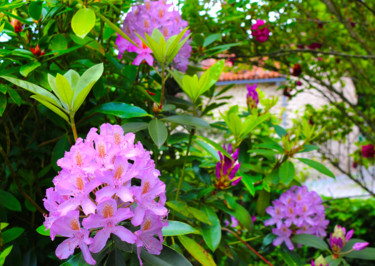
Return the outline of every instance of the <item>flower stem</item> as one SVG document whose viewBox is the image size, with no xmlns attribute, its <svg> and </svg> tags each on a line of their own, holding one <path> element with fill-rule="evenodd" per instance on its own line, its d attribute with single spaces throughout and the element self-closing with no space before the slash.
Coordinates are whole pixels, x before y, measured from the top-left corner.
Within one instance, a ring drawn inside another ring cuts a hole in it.
<svg viewBox="0 0 375 266">
<path fill-rule="evenodd" d="M 76 141 L 78 137 L 77 134 L 76 126 L 74 120 L 74 115 L 71 114 L 70 117 L 70 122 L 72 129 L 73 134 L 75 141 Z"/>
<path fill-rule="evenodd" d="M 240 237 L 239 238 L 238 234 L 231 230 L 224 227 L 222 227 L 222 230 L 230 233 L 234 236 L 240 241 L 249 249 L 253 252 L 263 261 L 264 261 L 267 265 L 272 266 L 274 265 L 272 264 L 268 261 L 260 254 L 253 248 Z"/>
<path fill-rule="evenodd" d="M 160 104 L 159 108 L 161 109 L 162 107 L 163 101 L 165 90 L 165 83 L 167 78 L 165 76 L 165 66 L 163 62 L 162 65 L 162 70 L 160 76 L 161 76 L 162 84 L 161 84 L 162 86 L 161 91 Z"/>
<path fill-rule="evenodd" d="M 182 183 L 184 176 L 185 169 L 187 161 L 187 160 L 189 153 L 192 142 L 193 137 L 195 133 L 195 129 L 192 129 L 189 136 L 189 140 L 185 157 L 181 174 L 180 179 L 179 181 L 177 190 L 175 200 L 177 201 L 179 197 L 179 194 L 181 189 Z"/>
</svg>

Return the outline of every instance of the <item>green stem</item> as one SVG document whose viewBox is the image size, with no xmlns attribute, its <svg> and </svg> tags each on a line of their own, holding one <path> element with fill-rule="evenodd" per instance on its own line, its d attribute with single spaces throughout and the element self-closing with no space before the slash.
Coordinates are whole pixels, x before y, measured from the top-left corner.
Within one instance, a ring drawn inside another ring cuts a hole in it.
<svg viewBox="0 0 375 266">
<path fill-rule="evenodd" d="M 162 65 L 162 70 L 160 75 L 162 80 L 162 84 L 160 85 L 162 85 L 161 94 L 160 103 L 160 107 L 158 108 L 162 108 L 163 101 L 165 90 L 165 84 L 166 80 L 165 73 L 165 66 L 163 62 Z"/>
<path fill-rule="evenodd" d="M 175 200 L 177 201 L 179 197 L 179 194 L 181 189 L 182 183 L 184 176 L 185 169 L 187 161 L 187 160 L 189 153 L 192 142 L 193 137 L 195 133 L 195 129 L 192 129 L 189 136 L 189 140 L 185 157 L 181 174 L 180 179 L 179 181 L 177 190 Z"/>
<path fill-rule="evenodd" d="M 70 124 L 72 128 L 73 135 L 75 140 L 76 141 L 78 137 L 77 134 L 76 126 L 74 120 L 74 115 L 70 115 Z"/>
</svg>

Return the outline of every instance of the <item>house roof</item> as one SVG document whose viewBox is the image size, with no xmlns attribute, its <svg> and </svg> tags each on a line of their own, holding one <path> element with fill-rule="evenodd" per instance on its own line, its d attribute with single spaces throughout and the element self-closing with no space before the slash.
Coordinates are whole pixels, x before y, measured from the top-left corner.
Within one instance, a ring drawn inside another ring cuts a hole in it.
<svg viewBox="0 0 375 266">
<path fill-rule="evenodd" d="M 279 78 L 285 79 L 283 75 L 275 71 L 270 71 L 258 66 L 253 66 L 249 69 L 245 69 L 237 71 L 223 72 L 219 78 L 219 82 L 232 81 L 237 82 L 235 81 L 256 80 L 272 80 Z M 203 68 L 207 69 L 214 64 L 217 60 L 212 58 L 202 61 Z M 233 66 L 232 62 L 226 59 L 225 65 L 230 67 Z M 275 82 L 271 81 L 269 82 Z"/>
</svg>

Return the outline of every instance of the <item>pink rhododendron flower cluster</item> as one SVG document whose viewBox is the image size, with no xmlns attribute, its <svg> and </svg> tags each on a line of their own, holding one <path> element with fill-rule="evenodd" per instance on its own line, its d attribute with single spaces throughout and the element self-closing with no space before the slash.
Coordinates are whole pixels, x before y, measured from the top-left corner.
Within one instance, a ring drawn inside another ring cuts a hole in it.
<svg viewBox="0 0 375 266">
<path fill-rule="evenodd" d="M 139 258 L 142 247 L 152 254 L 160 254 L 162 247 L 162 227 L 168 225 L 165 219 L 167 215 L 165 189 L 165 184 L 158 178 L 160 174 L 150 156 L 149 152 L 145 150 L 140 142 L 134 144 L 135 135 L 131 133 L 124 135 L 123 129 L 119 125 L 103 124 L 100 128 L 100 135 L 95 127 L 91 129 L 85 140 L 78 138 L 75 144 L 57 163 L 62 169 L 53 180 L 54 187 L 47 189 L 44 205 L 49 212 L 45 219 L 44 226 L 49 229 L 52 241 L 57 234 L 68 238 L 57 247 L 56 254 L 58 258 L 65 259 L 74 253 L 75 248 L 79 246 L 87 263 L 92 264 L 96 263 L 91 254 L 99 252 L 104 248 L 111 234 L 118 236 L 121 240 L 131 244 L 136 244 Z M 134 232 L 130 231 L 126 226 L 131 224 L 138 229 Z"/>
<path fill-rule="evenodd" d="M 139 65 L 144 59 L 149 65 L 153 65 L 153 59 L 151 55 L 151 50 L 143 45 L 136 33 L 144 38 L 146 33 L 151 36 L 152 32 L 156 28 L 162 33 L 167 41 L 171 36 L 180 34 L 182 29 L 186 28 L 188 25 L 186 21 L 182 20 L 180 13 L 172 9 L 171 11 L 172 4 L 166 4 L 165 0 L 155 1 L 146 0 L 144 5 L 134 6 L 131 12 L 128 13 L 123 24 L 122 30 L 135 42 L 142 48 L 138 48 L 119 35 L 116 41 L 120 54 L 120 58 L 125 51 L 139 53 L 132 64 Z M 174 67 L 182 71 L 186 71 L 191 53 L 192 49 L 188 39 L 174 59 Z M 184 38 L 191 33 L 189 30 L 185 33 Z"/>
<path fill-rule="evenodd" d="M 273 205 L 267 208 L 266 212 L 271 215 L 270 219 L 265 221 L 264 225 L 268 226 L 276 224 L 276 228 L 272 228 L 272 232 L 278 237 L 273 241 L 273 245 L 277 246 L 285 242 L 286 246 L 291 250 L 295 248 L 290 238 L 294 234 L 312 234 L 319 237 L 326 236 L 325 230 L 329 222 L 329 221 L 325 219 L 325 209 L 322 203 L 321 197 L 314 191 L 309 192 L 306 186 L 298 187 L 299 186 L 294 186 L 282 194 L 279 199 L 273 201 Z"/>
<path fill-rule="evenodd" d="M 265 25 L 265 21 L 261 20 L 257 20 L 257 21 L 251 28 L 251 33 L 253 37 L 254 35 L 255 40 L 262 43 L 266 41 L 269 37 L 270 31 L 268 27 L 268 25 Z"/>
<path fill-rule="evenodd" d="M 374 145 L 370 144 L 366 145 L 363 145 L 361 148 L 362 156 L 365 158 L 374 158 L 375 156 L 375 150 Z"/>
</svg>

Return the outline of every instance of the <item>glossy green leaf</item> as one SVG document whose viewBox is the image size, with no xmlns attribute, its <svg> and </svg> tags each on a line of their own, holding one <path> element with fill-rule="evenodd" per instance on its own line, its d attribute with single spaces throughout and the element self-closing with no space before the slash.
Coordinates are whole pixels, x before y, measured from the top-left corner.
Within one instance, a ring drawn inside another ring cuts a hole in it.
<svg viewBox="0 0 375 266">
<path fill-rule="evenodd" d="M 211 225 L 211 223 L 207 215 L 202 211 L 196 208 L 188 206 L 186 203 L 178 201 L 168 201 L 166 204 L 168 207 L 176 211 L 185 216 L 190 218 L 194 218 L 198 221 Z"/>
<path fill-rule="evenodd" d="M 9 97 L 19 106 L 22 104 L 22 99 L 20 95 L 19 95 L 17 91 L 9 87 L 7 90 L 8 92 Z"/>
<path fill-rule="evenodd" d="M 12 228 L 7 230 L 3 232 L 2 231 L 2 236 L 4 241 L 3 244 L 5 244 L 12 241 L 16 239 L 24 232 L 24 228 L 18 227 L 14 227 Z"/>
<path fill-rule="evenodd" d="M 220 158 L 216 149 L 215 149 L 210 145 L 205 142 L 198 140 L 197 139 L 194 143 L 198 144 L 198 145 L 211 155 L 216 161 L 220 161 Z"/>
<path fill-rule="evenodd" d="M 0 94 L 0 117 L 2 116 L 6 108 L 7 104 L 7 99 L 6 95 L 2 94 Z"/>
<path fill-rule="evenodd" d="M 183 255 L 171 248 L 166 246 L 163 246 L 163 248 L 160 254 L 161 255 L 153 255 L 147 252 L 146 250 L 142 249 L 141 256 L 142 261 L 144 266 L 192 266 L 192 265 Z"/>
<path fill-rule="evenodd" d="M 125 133 L 131 132 L 135 133 L 137 132 L 148 128 L 148 123 L 144 122 L 130 122 L 123 125 L 122 126 L 123 129 Z"/>
<path fill-rule="evenodd" d="M 59 108 L 52 104 L 47 97 L 40 95 L 33 95 L 30 97 L 36 100 L 45 106 L 49 109 L 54 112 L 62 118 L 69 123 L 70 123 L 68 116 Z"/>
<path fill-rule="evenodd" d="M 5 260 L 6 258 L 10 253 L 12 251 L 13 245 L 12 245 L 8 247 L 3 250 L 0 254 L 0 266 L 4 265 L 5 264 Z"/>
<path fill-rule="evenodd" d="M 41 66 L 41 63 L 39 62 L 32 62 L 27 64 L 26 64 L 22 66 L 21 66 L 20 70 L 20 74 L 25 77 L 26 77 L 33 71 L 37 68 Z"/>
<path fill-rule="evenodd" d="M 175 123 L 185 125 L 197 127 L 209 128 L 210 126 L 207 122 L 200 118 L 192 116 L 184 115 L 174 115 L 162 119 L 165 121 L 166 121 Z"/>
<path fill-rule="evenodd" d="M 321 173 L 333 178 L 335 178 L 335 176 L 327 167 L 320 163 L 310 159 L 304 158 L 297 158 L 298 160 L 307 165 L 315 169 Z"/>
<path fill-rule="evenodd" d="M 243 184 L 244 182 L 245 186 L 251 195 L 254 196 L 255 194 L 255 188 L 251 179 L 249 175 L 243 174 L 242 173 L 242 177 L 241 180 Z"/>
<path fill-rule="evenodd" d="M 28 10 L 30 17 L 31 17 L 35 20 L 38 21 L 40 20 L 42 15 L 43 1 L 32 1 L 34 2 L 30 2 Z"/>
<path fill-rule="evenodd" d="M 279 176 L 280 180 L 283 184 L 287 185 L 293 180 L 295 173 L 295 168 L 293 163 L 289 161 L 285 161 L 281 166 L 279 170 Z"/>
<path fill-rule="evenodd" d="M 246 209 L 241 205 L 236 202 L 231 196 L 225 194 L 225 198 L 230 208 L 229 211 L 227 209 L 227 213 L 228 213 L 236 218 L 239 222 L 241 224 L 251 232 L 253 232 L 254 228 L 252 218 L 247 209 Z"/>
<path fill-rule="evenodd" d="M 125 118 L 142 117 L 149 116 L 149 114 L 144 110 L 136 106 L 130 105 L 125 103 L 115 102 L 112 102 L 104 104 L 97 109 L 97 112 L 101 113 L 115 116 L 121 118 Z"/>
<path fill-rule="evenodd" d="M 202 227 L 201 225 L 202 233 L 203 237 L 207 245 L 211 250 L 213 252 L 217 249 L 220 243 L 221 239 L 221 227 L 220 222 L 217 216 L 217 215 L 213 209 L 205 205 L 202 206 L 202 211 L 207 215 L 212 225 L 202 224 Z"/>
<path fill-rule="evenodd" d="M 211 255 L 201 246 L 192 239 L 186 236 L 178 236 L 178 238 L 187 251 L 199 262 L 203 265 L 206 266 L 212 266 L 216 265 L 216 264 Z"/>
<path fill-rule="evenodd" d="M 88 8 L 83 8 L 79 10 L 74 14 L 74 15 L 71 22 L 73 32 L 78 36 L 82 38 L 84 38 L 91 30 L 95 25 L 95 22 L 96 18 L 95 13 L 92 9 Z"/>
<path fill-rule="evenodd" d="M 18 199 L 9 192 L 5 191 L 0 189 L 0 204 L 10 210 L 15 211 L 21 212 L 22 211 L 20 201 L 19 203 Z"/>
<path fill-rule="evenodd" d="M 73 91 L 70 85 L 68 80 L 63 76 L 59 74 L 57 74 L 56 79 L 56 86 L 57 90 L 55 93 L 63 103 L 64 103 L 70 108 L 72 105 L 73 95 Z"/>
<path fill-rule="evenodd" d="M 154 119 L 149 122 L 148 127 L 149 133 L 152 139 L 156 145 L 160 148 L 165 142 L 168 136 L 168 131 L 166 127 L 163 122 L 157 119 Z"/>
<path fill-rule="evenodd" d="M 306 234 L 299 234 L 292 237 L 292 241 L 296 243 L 321 250 L 329 250 L 329 248 L 326 242 L 320 238 L 314 235 Z"/>
<path fill-rule="evenodd" d="M 168 222 L 168 226 L 162 228 L 163 237 L 164 236 L 174 236 L 190 234 L 199 234 L 199 231 L 198 231 L 194 228 L 188 224 L 178 221 L 173 221 L 169 220 Z"/>
<path fill-rule="evenodd" d="M 209 144 L 215 148 L 217 150 L 221 152 L 221 153 L 229 158 L 233 158 L 231 156 L 222 146 L 215 142 L 205 137 L 201 136 L 197 136 L 198 139 L 201 139 L 205 142 Z"/>
<path fill-rule="evenodd" d="M 367 260 L 375 260 L 375 248 L 371 247 L 369 247 L 362 250 L 357 251 L 353 251 L 345 255 L 344 256 L 348 258 L 353 258 Z"/>
<path fill-rule="evenodd" d="M 42 225 L 40 226 L 35 230 L 40 234 L 46 236 L 50 236 L 50 229 L 47 229 L 47 231 L 44 225 Z"/>
</svg>

